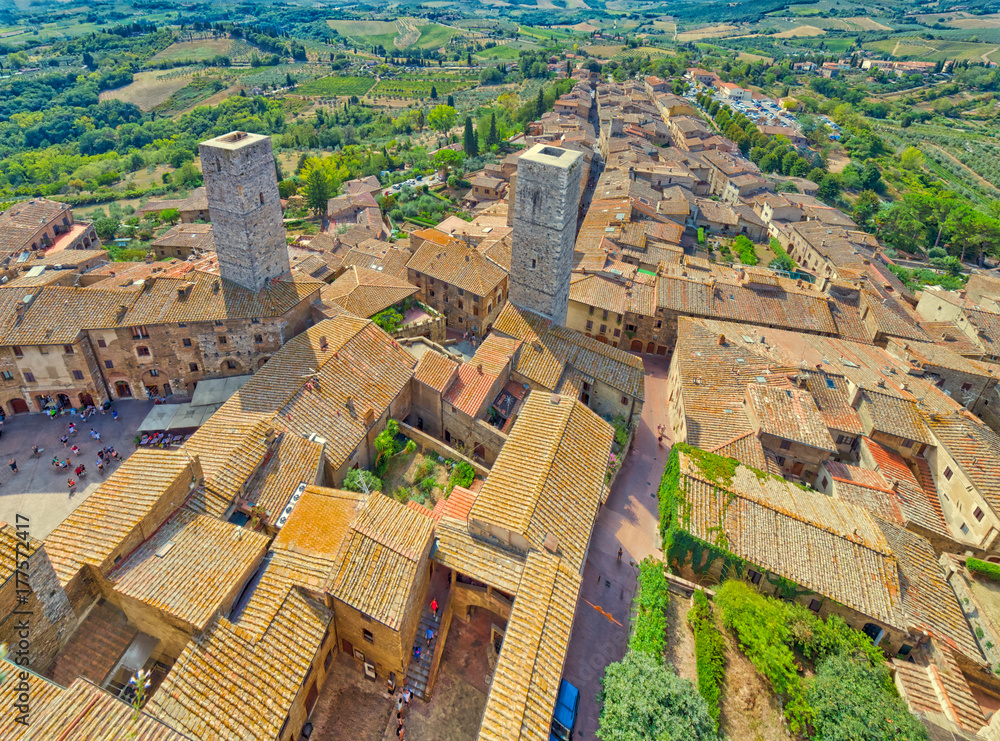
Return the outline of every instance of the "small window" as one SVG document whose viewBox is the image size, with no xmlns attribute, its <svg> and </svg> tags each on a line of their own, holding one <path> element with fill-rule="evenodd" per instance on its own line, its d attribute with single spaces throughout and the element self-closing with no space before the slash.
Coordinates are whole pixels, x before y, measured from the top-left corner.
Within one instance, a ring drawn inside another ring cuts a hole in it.
<svg viewBox="0 0 1000 741">
<path fill-rule="evenodd" d="M 31 372 L 29 371 L 25 371 L 23 375 L 24 375 L 25 381 L 31 383 L 35 382 L 35 378 Z"/>
<path fill-rule="evenodd" d="M 953 476 L 953 472 L 951 468 L 950 467 L 946 467 L 943 473 L 944 477 L 946 480 L 950 480 Z"/>
<path fill-rule="evenodd" d="M 183 323 L 178 323 L 178 327 L 181 328 L 185 328 L 187 325 L 187 323 L 185 323 L 181 322 Z"/>
<path fill-rule="evenodd" d="M 261 334 L 257 334 L 255 335 L 254 336 L 254 342 L 259 344 L 263 342 L 263 338 Z"/>
<path fill-rule="evenodd" d="M 133 339 L 145 339 L 150 337 L 148 329 L 144 326 L 133 327 Z"/>
<path fill-rule="evenodd" d="M 149 373 L 151 377 L 158 377 L 160 374 L 159 370 L 155 369 L 150 369 Z"/>
<path fill-rule="evenodd" d="M 252 318 L 251 320 L 251 324 L 260 324 L 260 319 L 258 318 Z"/>
<path fill-rule="evenodd" d="M 785 457 L 781 456 L 776 456 L 776 462 L 779 466 L 783 466 L 784 465 L 786 460 Z"/>
<path fill-rule="evenodd" d="M 365 641 L 373 644 L 374 642 L 373 636 L 372 632 L 366 629 L 363 629 L 363 637 Z"/>
<path fill-rule="evenodd" d="M 197 372 L 198 370 L 198 364 L 193 362 L 189 363 L 189 370 L 192 372 Z"/>
<path fill-rule="evenodd" d="M 225 323 L 221 320 L 215 320 L 214 322 L 214 326 L 223 326 L 224 324 Z"/>
<path fill-rule="evenodd" d="M 460 288 L 458 288 L 458 295 L 460 296 L 464 296 L 464 290 Z"/>
<path fill-rule="evenodd" d="M 218 344 L 224 345 L 228 343 L 227 337 L 223 335 L 224 336 L 220 336 L 217 338 Z"/>
<path fill-rule="evenodd" d="M 762 577 L 761 573 L 753 569 L 748 569 L 748 575 L 749 579 L 752 584 L 756 585 L 760 583 Z"/>
<path fill-rule="evenodd" d="M 593 321 L 588 320 L 586 323 L 586 330 L 590 332 L 593 328 Z"/>
<path fill-rule="evenodd" d="M 149 348 L 144 346 L 139 346 L 136 348 L 138 356 L 145 357 L 149 357 L 151 354 Z"/>
<path fill-rule="evenodd" d="M 602 313 L 602 318 L 603 322 L 608 320 L 609 314 L 608 310 L 603 310 Z"/>
<path fill-rule="evenodd" d="M 836 389 L 836 385 L 833 379 L 827 378 L 825 380 L 826 385 L 828 389 Z"/>
<path fill-rule="evenodd" d="M 592 306 L 590 306 L 588 310 L 588 315 L 592 316 L 594 313 L 594 307 Z"/>
<path fill-rule="evenodd" d="M 960 528 L 960 529 L 962 533 L 967 535 L 969 532 L 969 528 L 967 524 L 963 522 Z"/>
<path fill-rule="evenodd" d="M 106 348 L 106 341 L 103 339 L 98 339 L 97 343 L 99 348 Z"/>
<path fill-rule="evenodd" d="M 475 306 L 473 308 L 473 315 L 475 316 L 479 316 L 479 307 Z"/>
<path fill-rule="evenodd" d="M 533 258 L 531 261 L 531 268 L 534 269 L 535 269 L 537 265 L 536 261 L 537 260 Z"/>
<path fill-rule="evenodd" d="M 0 373 L 0 378 L 1 376 L 3 380 L 9 381 L 13 380 L 13 376 L 12 372 L 8 371 L 2 371 L 2 373 Z"/>
<path fill-rule="evenodd" d="M 828 485 L 828 479 L 824 476 L 821 482 L 821 487 L 822 489 L 826 489 Z"/>
<path fill-rule="evenodd" d="M 226 360 L 226 365 L 227 369 L 231 370 L 235 370 L 237 366 L 236 365 L 235 361 L 230 360 Z"/>
<path fill-rule="evenodd" d="M 786 440 L 782 440 L 779 446 L 781 450 L 788 450 L 791 448 L 792 444 L 790 441 Z"/>
<path fill-rule="evenodd" d="M 625 326 L 626 331 L 632 332 L 636 332 L 637 330 L 637 326 L 633 324 L 626 324 L 626 328 Z"/>
<path fill-rule="evenodd" d="M 620 337 L 621 333 L 621 330 L 616 328 L 613 333 L 614 337 Z"/>
<path fill-rule="evenodd" d="M 259 192 L 259 201 L 262 206 L 264 204 L 264 200 L 263 193 L 261 192 Z"/>
<path fill-rule="evenodd" d="M 898 655 L 903 656 L 908 656 L 912 650 L 911 646 L 907 644 L 903 644 L 899 650 Z"/>
<path fill-rule="evenodd" d="M 113 361 L 111 360 L 105 360 L 104 363 L 106 369 L 113 369 Z"/>
<path fill-rule="evenodd" d="M 73 373 L 73 378 L 76 380 L 83 380 L 84 378 L 84 373 L 79 370 L 75 370 L 71 373 Z"/>
<path fill-rule="evenodd" d="M 23 352 L 20 346 L 13 346 L 12 349 L 15 356 L 19 358 L 23 357 Z"/>
<path fill-rule="evenodd" d="M 969 383 L 964 383 L 960 386 L 963 391 L 967 391 L 971 390 L 973 384 Z"/>
<path fill-rule="evenodd" d="M 907 448 L 912 448 L 914 444 L 914 441 L 909 439 L 903 439 L 901 443 L 901 446 Z"/>
<path fill-rule="evenodd" d="M 192 342 L 190 338 L 184 338 L 182 341 L 182 345 L 185 347 L 190 347 L 192 346 Z"/>
<path fill-rule="evenodd" d="M 819 600 L 815 599 L 811 599 L 809 605 L 809 609 L 814 612 L 818 613 L 820 610 L 821 604 Z"/>
<path fill-rule="evenodd" d="M 623 395 L 621 398 L 621 403 L 622 405 L 626 405 L 630 402 L 629 401 L 627 396 Z"/>
<path fill-rule="evenodd" d="M 462 299 L 458 299 L 457 303 L 458 309 L 464 309 L 464 303 Z"/>
<path fill-rule="evenodd" d="M 984 513 L 979 506 L 973 511 L 973 515 L 977 521 L 981 521 L 984 517 Z"/>
<path fill-rule="evenodd" d="M 75 353 L 73 346 L 69 344 L 63 345 L 64 349 L 64 353 L 68 355 L 73 354 Z"/>
<path fill-rule="evenodd" d="M 655 329 L 660 329 L 662 326 L 662 321 L 660 320 L 656 320 L 654 325 Z"/>
<path fill-rule="evenodd" d="M 600 329 L 600 334 L 602 334 L 602 335 L 606 333 L 607 327 L 605 324 L 601 324 Z"/>
</svg>

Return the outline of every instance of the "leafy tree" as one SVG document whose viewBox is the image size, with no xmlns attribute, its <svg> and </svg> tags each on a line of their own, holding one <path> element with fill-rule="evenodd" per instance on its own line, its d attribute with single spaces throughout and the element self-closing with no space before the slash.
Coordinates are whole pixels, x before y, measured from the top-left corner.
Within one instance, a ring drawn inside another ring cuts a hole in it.
<svg viewBox="0 0 1000 741">
<path fill-rule="evenodd" d="M 445 135 L 455 124 L 458 115 L 453 107 L 445 105 L 437 105 L 427 114 L 427 123 L 435 130 Z"/>
<path fill-rule="evenodd" d="M 852 214 L 852 218 L 862 227 L 866 227 L 870 225 L 871 221 L 881 206 L 881 202 L 877 194 L 871 190 L 865 190 L 860 193 L 855 202 Z"/>
<path fill-rule="evenodd" d="M 808 687 L 807 698 L 814 711 L 815 738 L 819 741 L 926 741 L 929 735 L 918 719 L 911 714 L 903 700 L 898 696 L 885 665 L 874 666 L 846 655 L 833 655 L 820 663 L 815 677 Z"/>
<path fill-rule="evenodd" d="M 463 139 L 463 149 L 466 155 L 472 157 L 478 156 L 478 139 L 473 128 L 472 118 L 468 115 L 465 120 Z"/>
<path fill-rule="evenodd" d="M 915 171 L 921 169 L 924 163 L 924 157 L 921 151 L 915 147 L 909 146 L 900 154 L 900 162 L 902 167 L 906 169 Z"/>
<path fill-rule="evenodd" d="M 180 214 L 178 209 L 174 208 L 170 208 L 160 212 L 160 220 L 166 223 L 175 224 L 180 218 Z"/>
<path fill-rule="evenodd" d="M 452 149 L 441 149 L 435 153 L 432 160 L 435 167 L 445 172 L 446 180 L 451 168 L 461 164 L 463 160 L 463 155 Z"/>
<path fill-rule="evenodd" d="M 366 469 L 351 469 L 348 473 L 344 480 L 344 489 L 349 491 L 360 492 L 364 491 L 363 481 L 369 492 L 376 491 L 382 491 L 383 487 L 383 482 L 373 473 Z"/>
<path fill-rule="evenodd" d="M 103 217 L 95 220 L 94 224 L 95 232 L 102 242 L 108 242 L 113 240 L 117 232 L 121 226 L 121 222 L 117 218 L 111 217 Z"/>
<path fill-rule="evenodd" d="M 183 187 L 193 187 L 199 185 L 202 181 L 202 176 L 192 161 L 188 161 L 181 166 L 175 174 L 175 181 Z"/>
<path fill-rule="evenodd" d="M 713 723 L 704 700 L 690 681 L 679 677 L 663 662 L 644 652 L 629 650 L 621 661 L 607 665 L 598 702 L 602 704 L 596 736 L 603 741 L 713 741 L 716 737 Z"/>
<path fill-rule="evenodd" d="M 819 183 L 817 194 L 821 199 L 828 200 L 836 197 L 840 192 L 842 187 L 839 177 L 833 173 L 827 173 Z"/>
<path fill-rule="evenodd" d="M 309 173 L 304 189 L 307 207 L 316 215 L 323 215 L 326 211 L 328 202 L 332 194 L 331 182 L 326 172 L 321 167 L 313 167 Z"/>
</svg>

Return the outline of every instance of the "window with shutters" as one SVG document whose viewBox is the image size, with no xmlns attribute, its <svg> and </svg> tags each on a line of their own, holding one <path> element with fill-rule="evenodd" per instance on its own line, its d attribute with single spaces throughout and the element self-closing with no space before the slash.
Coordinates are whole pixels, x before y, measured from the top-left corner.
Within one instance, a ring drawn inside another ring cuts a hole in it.
<svg viewBox="0 0 1000 741">
<path fill-rule="evenodd" d="M 73 372 L 73 376 L 75 380 L 83 380 L 84 378 L 84 374 L 83 372 L 78 370 L 74 370 Z"/>
</svg>

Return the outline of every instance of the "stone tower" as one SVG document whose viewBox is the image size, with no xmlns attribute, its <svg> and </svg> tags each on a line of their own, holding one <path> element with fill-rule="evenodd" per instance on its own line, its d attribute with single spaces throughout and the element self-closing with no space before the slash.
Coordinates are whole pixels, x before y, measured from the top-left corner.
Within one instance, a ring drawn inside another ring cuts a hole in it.
<svg viewBox="0 0 1000 741">
<path fill-rule="evenodd" d="M 287 273 L 290 269 L 271 141 L 267 136 L 236 131 L 199 144 L 199 148 L 215 244 L 221 276 L 256 292 L 265 287 L 270 279 Z"/>
<path fill-rule="evenodd" d="M 523 154 L 518 161 L 514 206 L 509 299 L 514 303 L 550 318 L 556 324 L 565 325 L 567 314 L 583 165 L 583 158 L 580 152 L 539 144 Z"/>
</svg>

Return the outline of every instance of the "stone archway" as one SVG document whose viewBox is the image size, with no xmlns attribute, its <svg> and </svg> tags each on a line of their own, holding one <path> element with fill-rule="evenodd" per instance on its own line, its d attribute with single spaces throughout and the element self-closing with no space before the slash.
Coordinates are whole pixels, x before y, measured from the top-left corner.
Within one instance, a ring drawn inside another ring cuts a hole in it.
<svg viewBox="0 0 1000 741">
<path fill-rule="evenodd" d="M 126 381 L 120 380 L 115 382 L 115 391 L 117 396 L 121 399 L 134 397 L 130 384 Z"/>
<path fill-rule="evenodd" d="M 640 352 L 641 354 L 643 348 L 643 344 L 641 340 L 637 339 L 632 339 L 630 346 L 630 352 Z"/>
</svg>

